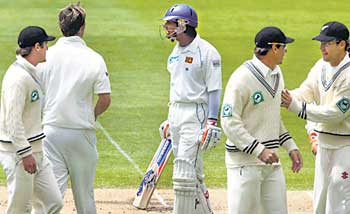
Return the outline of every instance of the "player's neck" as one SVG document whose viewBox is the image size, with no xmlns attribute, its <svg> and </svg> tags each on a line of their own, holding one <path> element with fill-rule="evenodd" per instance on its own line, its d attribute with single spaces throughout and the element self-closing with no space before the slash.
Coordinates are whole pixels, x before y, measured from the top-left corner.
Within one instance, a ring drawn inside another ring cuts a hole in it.
<svg viewBox="0 0 350 214">
<path fill-rule="evenodd" d="M 277 64 L 272 60 L 269 58 L 264 57 L 260 59 L 260 61 L 272 70 L 274 70 Z"/>
<path fill-rule="evenodd" d="M 189 36 L 185 34 L 184 34 L 178 37 L 179 46 L 180 45 L 182 47 L 188 46 L 194 39 L 194 38 Z"/>
<path fill-rule="evenodd" d="M 329 62 L 333 68 L 334 67 L 335 67 L 339 65 L 344 58 L 347 52 L 343 52 L 341 53 L 340 53 L 338 57 L 337 57 L 333 60 L 329 61 Z"/>
<path fill-rule="evenodd" d="M 40 61 L 36 58 L 38 57 L 33 56 L 33 54 L 31 54 L 29 55 L 25 57 L 24 57 L 28 62 L 34 66 L 36 66 Z"/>
</svg>

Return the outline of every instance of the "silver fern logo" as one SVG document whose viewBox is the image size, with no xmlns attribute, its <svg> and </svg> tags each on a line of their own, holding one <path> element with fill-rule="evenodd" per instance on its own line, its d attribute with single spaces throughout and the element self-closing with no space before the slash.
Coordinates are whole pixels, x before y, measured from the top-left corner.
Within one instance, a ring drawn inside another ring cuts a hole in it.
<svg viewBox="0 0 350 214">
<path fill-rule="evenodd" d="M 32 91 L 31 96 L 31 102 L 34 102 L 38 100 L 39 98 L 39 94 L 37 90 L 33 90 L 35 91 Z"/>
<path fill-rule="evenodd" d="M 255 92 L 252 96 L 253 104 L 256 105 L 264 101 L 264 99 L 263 95 L 261 91 L 259 91 Z"/>
</svg>

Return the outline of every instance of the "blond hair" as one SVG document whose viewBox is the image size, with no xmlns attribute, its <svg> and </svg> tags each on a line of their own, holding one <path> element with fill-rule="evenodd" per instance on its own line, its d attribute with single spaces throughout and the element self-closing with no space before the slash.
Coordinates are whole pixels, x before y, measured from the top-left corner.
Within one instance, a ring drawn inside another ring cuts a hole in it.
<svg viewBox="0 0 350 214">
<path fill-rule="evenodd" d="M 85 24 L 85 20 L 86 14 L 85 9 L 80 6 L 80 2 L 76 3 L 78 4 L 71 4 L 60 10 L 58 18 L 59 18 L 59 24 L 62 32 L 64 36 L 73 36 L 77 34 L 82 26 Z"/>
</svg>

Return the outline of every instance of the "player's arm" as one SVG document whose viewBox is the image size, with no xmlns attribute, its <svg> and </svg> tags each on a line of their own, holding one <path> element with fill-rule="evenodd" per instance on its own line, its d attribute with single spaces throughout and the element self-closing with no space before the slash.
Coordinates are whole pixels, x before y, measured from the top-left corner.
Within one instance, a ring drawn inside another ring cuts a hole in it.
<svg viewBox="0 0 350 214">
<path fill-rule="evenodd" d="M 314 155 L 318 154 L 317 153 L 318 145 L 318 134 L 315 130 L 317 123 L 307 120 L 307 122 L 305 126 L 305 130 L 306 129 L 309 141 L 309 142 L 311 145 L 311 150 Z"/>
<path fill-rule="evenodd" d="M 5 121 L 8 132 L 10 136 L 9 136 L 12 142 L 16 149 L 16 153 L 22 160 L 23 166 L 26 171 L 31 174 L 36 172 L 36 164 L 35 160 L 32 155 L 32 148 L 31 146 L 25 137 L 25 133 L 24 126 L 22 118 L 24 106 L 25 104 L 26 94 L 25 90 L 22 86 L 14 84 L 12 87 L 5 89 L 3 94 L 4 98 L 3 106 L 5 110 Z"/>
<path fill-rule="evenodd" d="M 97 72 L 96 79 L 94 85 L 94 93 L 98 95 L 98 99 L 94 109 L 95 119 L 96 120 L 99 115 L 106 111 L 109 106 L 111 102 L 111 95 L 110 97 L 111 91 L 111 87 L 110 85 L 109 76 L 106 65 L 102 57 L 100 59 L 100 67 Z"/>
<path fill-rule="evenodd" d="M 220 140 L 221 136 L 221 128 L 217 127 L 218 114 L 220 106 L 220 101 L 222 85 L 221 64 L 221 57 L 217 51 L 213 48 L 208 53 L 205 65 L 205 82 L 207 87 L 208 95 L 208 111 L 209 109 L 207 121 L 205 126 L 202 130 L 200 134 L 198 139 L 202 146 L 201 145 L 202 150 L 206 150 L 216 146 Z"/>
<path fill-rule="evenodd" d="M 292 161 L 292 171 L 295 172 L 299 172 L 302 167 L 303 163 L 302 157 L 298 148 L 295 142 L 285 127 L 282 120 L 280 122 L 279 143 L 288 153 Z"/>
<path fill-rule="evenodd" d="M 208 107 L 209 111 L 207 120 L 206 125 L 202 130 L 199 136 L 199 142 L 200 142 L 202 146 L 201 147 L 202 150 L 207 150 L 211 148 L 216 146 L 219 142 L 221 137 L 221 128 L 217 127 L 218 114 L 220 105 L 220 102 L 221 90 L 215 90 L 209 92 Z"/>
<path fill-rule="evenodd" d="M 300 118 L 309 120 L 318 123 L 332 122 L 333 123 L 341 122 L 350 115 L 350 110 L 349 112 L 350 104 L 350 84 L 339 84 L 339 89 L 334 92 L 334 96 L 332 102 L 327 105 L 316 105 L 312 103 L 310 104 L 298 100 L 293 98 L 286 90 L 282 96 L 283 103 L 287 105 L 289 110 L 297 114 Z"/>
<path fill-rule="evenodd" d="M 98 99 L 94 109 L 95 119 L 104 112 L 106 111 L 109 106 L 111 102 L 111 97 L 109 93 L 101 93 L 103 94 L 98 94 Z"/>
</svg>

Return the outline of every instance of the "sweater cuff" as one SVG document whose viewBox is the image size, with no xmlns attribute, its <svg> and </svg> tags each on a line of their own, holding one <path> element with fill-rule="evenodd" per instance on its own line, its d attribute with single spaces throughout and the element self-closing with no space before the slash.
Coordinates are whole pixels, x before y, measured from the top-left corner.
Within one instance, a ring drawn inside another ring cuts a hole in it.
<svg viewBox="0 0 350 214">
<path fill-rule="evenodd" d="M 257 158 L 265 148 L 266 147 L 262 144 L 258 143 L 257 147 L 254 149 L 253 153 Z"/>
<path fill-rule="evenodd" d="M 297 114 L 301 111 L 302 107 L 302 103 L 298 101 L 298 100 L 294 98 L 294 100 L 293 98 L 288 108 L 288 110 Z"/>
<path fill-rule="evenodd" d="M 33 147 L 29 146 L 27 147 L 26 147 L 22 149 L 16 151 L 16 153 L 21 159 L 32 154 L 32 148 Z"/>
<path fill-rule="evenodd" d="M 288 154 L 293 150 L 299 150 L 299 149 L 293 139 L 290 139 L 288 140 L 282 144 L 282 147 L 286 149 L 285 150 L 289 153 Z"/>
</svg>

